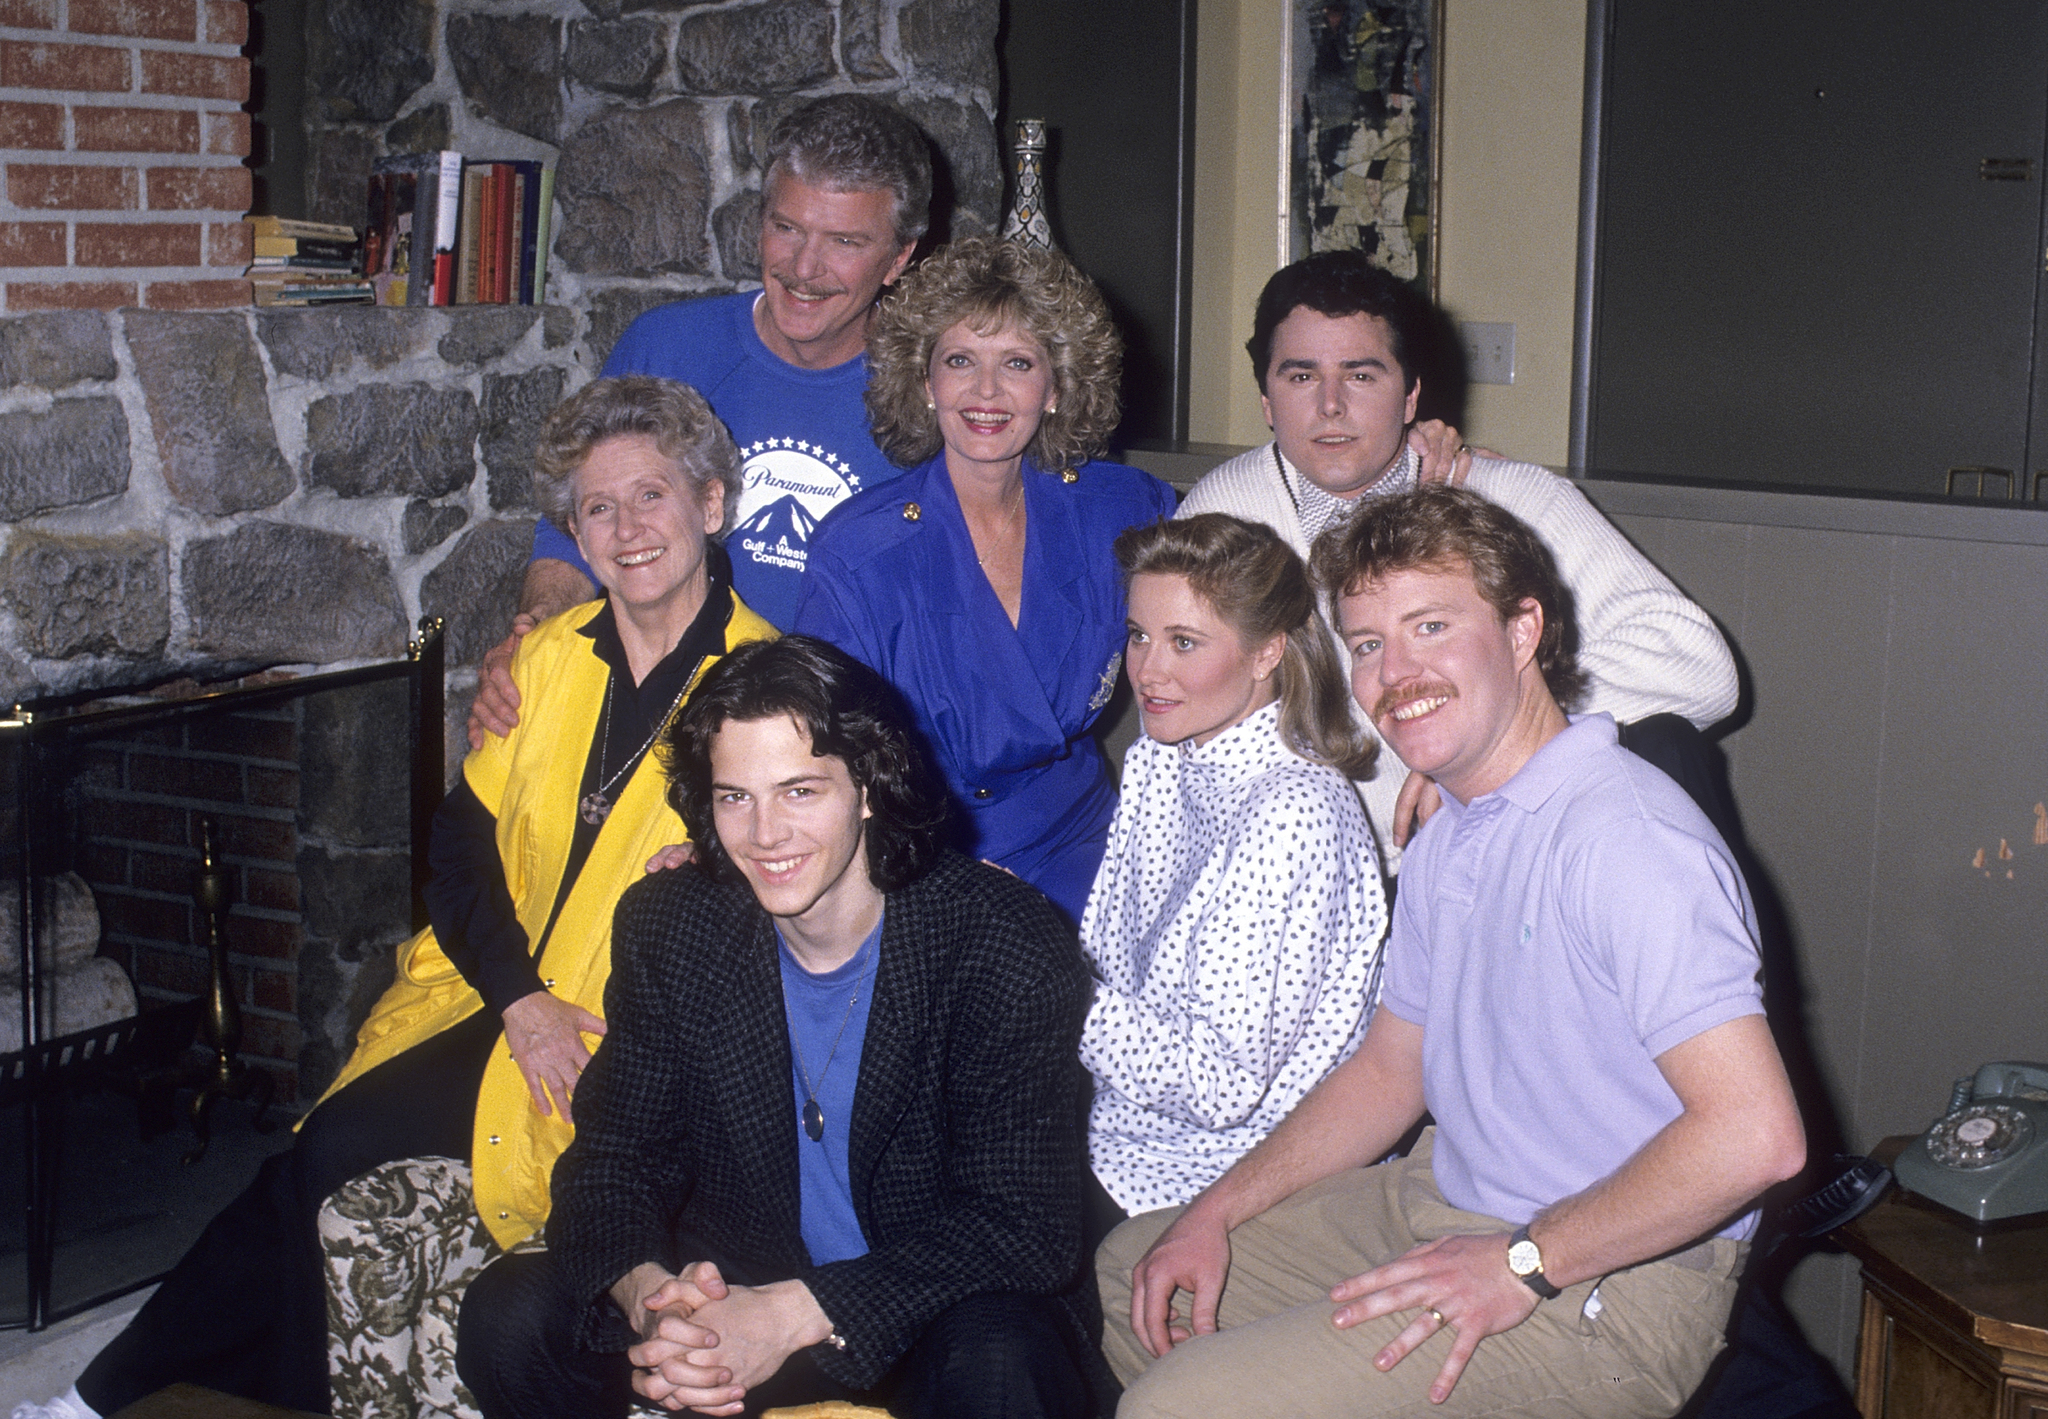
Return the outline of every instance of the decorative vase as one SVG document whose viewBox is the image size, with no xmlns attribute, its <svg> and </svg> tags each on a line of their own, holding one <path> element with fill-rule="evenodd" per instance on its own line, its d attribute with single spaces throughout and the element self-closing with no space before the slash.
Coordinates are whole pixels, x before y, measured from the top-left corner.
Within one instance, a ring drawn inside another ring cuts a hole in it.
<svg viewBox="0 0 2048 1419">
<path fill-rule="evenodd" d="M 1046 148 L 1046 128 L 1042 119 L 1020 119 L 1015 124 L 1013 150 L 1015 181 L 1013 199 L 1003 224 L 1002 238 L 1032 248 L 1051 250 L 1054 246 L 1046 214 L 1042 167 L 1042 157 Z"/>
</svg>

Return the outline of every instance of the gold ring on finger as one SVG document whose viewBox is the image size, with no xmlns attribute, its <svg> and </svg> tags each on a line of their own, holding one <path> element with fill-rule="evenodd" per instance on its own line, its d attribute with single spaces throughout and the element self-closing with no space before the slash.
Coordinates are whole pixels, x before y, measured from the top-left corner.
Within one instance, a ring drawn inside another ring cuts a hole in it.
<svg viewBox="0 0 2048 1419">
<path fill-rule="evenodd" d="M 1426 1313 L 1434 1317 L 1440 1327 L 1447 1325 L 1448 1323 L 1446 1318 L 1441 1311 L 1432 1306 L 1426 1308 Z"/>
</svg>

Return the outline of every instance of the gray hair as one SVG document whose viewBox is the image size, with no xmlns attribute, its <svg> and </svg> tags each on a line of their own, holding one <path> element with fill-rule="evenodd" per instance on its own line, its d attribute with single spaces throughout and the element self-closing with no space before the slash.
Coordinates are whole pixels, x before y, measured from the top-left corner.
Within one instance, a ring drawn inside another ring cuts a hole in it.
<svg viewBox="0 0 2048 1419">
<path fill-rule="evenodd" d="M 930 146 L 921 129 L 897 109 L 863 94 L 837 94 L 811 102 L 785 116 L 772 131 L 762 194 L 765 203 L 768 182 L 779 165 L 799 181 L 832 191 L 887 190 L 896 199 L 892 220 L 897 241 L 905 245 L 918 241 L 928 228 L 932 186 Z"/>
<path fill-rule="evenodd" d="M 648 436 L 700 497 L 712 482 L 724 486 L 723 521 L 718 535 L 723 537 L 735 518 L 741 488 L 742 462 L 734 440 L 700 394 L 680 382 L 642 374 L 595 380 L 554 408 L 543 425 L 536 448 L 533 481 L 536 502 L 547 518 L 574 535 L 574 476 L 598 444 L 622 436 Z"/>
</svg>

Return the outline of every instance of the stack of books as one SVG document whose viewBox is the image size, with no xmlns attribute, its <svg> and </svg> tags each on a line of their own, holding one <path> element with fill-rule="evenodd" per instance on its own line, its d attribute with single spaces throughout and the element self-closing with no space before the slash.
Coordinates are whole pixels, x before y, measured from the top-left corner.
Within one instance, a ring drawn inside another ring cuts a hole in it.
<svg viewBox="0 0 2048 1419">
<path fill-rule="evenodd" d="M 379 305 L 442 305 L 484 303 L 534 304 L 544 298 L 554 170 L 531 160 L 495 161 L 468 160 L 452 149 L 434 153 L 398 155 L 376 160 L 370 181 L 364 272 L 375 288 Z"/>
<path fill-rule="evenodd" d="M 360 273 L 358 235 L 352 227 L 267 216 L 247 218 L 253 232 L 253 262 L 247 270 L 257 306 L 372 303 L 376 288 Z"/>
</svg>

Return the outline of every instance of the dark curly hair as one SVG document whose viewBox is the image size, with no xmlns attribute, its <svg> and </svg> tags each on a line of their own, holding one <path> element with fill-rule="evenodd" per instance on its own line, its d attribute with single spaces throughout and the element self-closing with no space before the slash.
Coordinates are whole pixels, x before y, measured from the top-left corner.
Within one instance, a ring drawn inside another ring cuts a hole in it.
<svg viewBox="0 0 2048 1419">
<path fill-rule="evenodd" d="M 1575 660 L 1578 637 L 1571 596 L 1547 547 L 1532 529 L 1508 512 L 1467 489 L 1432 483 L 1406 493 L 1374 499 L 1347 525 L 1326 531 L 1313 545 L 1311 563 L 1317 583 L 1333 604 L 1394 572 L 1420 568 L 1468 567 L 1480 595 L 1504 621 L 1518 614 L 1524 599 L 1536 600 L 1544 617 L 1535 660 L 1553 698 L 1561 709 L 1570 710 L 1582 695 L 1588 679 Z"/>
<path fill-rule="evenodd" d="M 963 322 L 984 333 L 1014 325 L 1030 334 L 1048 353 L 1057 407 L 1042 418 L 1028 451 L 1037 466 L 1049 472 L 1066 470 L 1102 453 L 1119 420 L 1122 339 L 1097 288 L 1066 256 L 978 235 L 945 245 L 907 273 L 884 298 L 870 326 L 867 349 L 871 373 L 865 399 L 877 446 L 898 465 L 910 468 L 931 458 L 942 446 L 942 437 L 926 391 L 933 348 L 944 332 Z"/>
<path fill-rule="evenodd" d="M 704 676 L 662 739 L 661 760 L 668 779 L 668 800 L 681 817 L 696 848 L 695 866 L 719 882 L 744 880 L 719 842 L 713 819 L 710 749 L 713 737 L 725 723 L 788 716 L 808 734 L 814 755 L 840 758 L 869 807 L 864 839 L 870 881 L 887 893 L 912 883 L 931 869 L 946 841 L 948 796 L 919 748 L 895 691 L 873 671 L 829 643 L 810 636 L 792 635 L 744 644 L 721 659 Z"/>
</svg>

